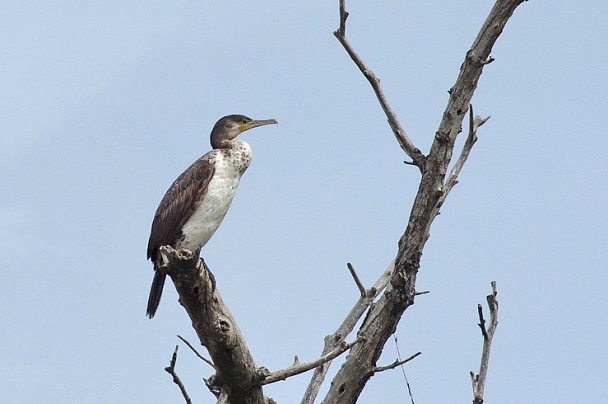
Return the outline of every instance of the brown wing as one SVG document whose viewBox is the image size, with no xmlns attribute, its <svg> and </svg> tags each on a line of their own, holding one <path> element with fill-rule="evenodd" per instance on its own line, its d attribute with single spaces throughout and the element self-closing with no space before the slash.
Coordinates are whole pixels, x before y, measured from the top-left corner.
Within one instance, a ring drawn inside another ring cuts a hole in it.
<svg viewBox="0 0 608 404">
<path fill-rule="evenodd" d="M 147 251 L 147 257 L 152 259 L 152 263 L 156 261 L 158 248 L 164 245 L 171 245 L 180 233 L 181 229 L 199 206 L 209 183 L 214 172 L 214 167 L 212 163 L 212 155 L 208 153 L 197 160 L 177 178 L 167 191 L 157 209 L 152 225 Z"/>
</svg>

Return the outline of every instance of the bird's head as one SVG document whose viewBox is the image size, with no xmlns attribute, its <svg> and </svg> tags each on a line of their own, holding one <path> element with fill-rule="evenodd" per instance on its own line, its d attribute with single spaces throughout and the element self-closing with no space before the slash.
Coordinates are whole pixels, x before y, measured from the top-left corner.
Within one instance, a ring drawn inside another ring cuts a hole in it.
<svg viewBox="0 0 608 404">
<path fill-rule="evenodd" d="M 214 149 L 228 147 L 231 141 L 237 137 L 241 133 L 250 129 L 270 124 L 275 124 L 279 123 L 275 119 L 261 120 L 255 120 L 243 115 L 229 115 L 223 117 L 217 121 L 211 133 L 211 144 Z"/>
</svg>

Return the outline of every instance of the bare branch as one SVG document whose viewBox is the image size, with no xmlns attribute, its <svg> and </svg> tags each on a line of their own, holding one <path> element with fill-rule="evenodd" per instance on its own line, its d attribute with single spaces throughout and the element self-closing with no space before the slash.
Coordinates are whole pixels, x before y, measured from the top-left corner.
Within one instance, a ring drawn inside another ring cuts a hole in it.
<svg viewBox="0 0 608 404">
<path fill-rule="evenodd" d="M 191 343 L 181 336 L 177 334 L 177 337 L 185 343 L 196 355 L 198 357 L 205 362 L 214 368 L 216 368 L 215 367 L 212 361 L 201 355 L 191 344 Z"/>
<path fill-rule="evenodd" d="M 384 94 L 380 85 L 380 81 L 370 69 L 366 65 L 360 57 L 354 50 L 352 46 L 346 38 L 346 21 L 349 15 L 345 8 L 345 0 L 340 0 L 339 4 L 340 8 L 340 22 L 339 29 L 333 33 L 334 35 L 342 45 L 361 72 L 370 84 L 387 118 L 390 127 L 400 146 L 413 161 L 406 164 L 412 164 L 417 166 L 421 172 L 424 170 L 426 158 L 410 139 L 401 125 L 396 115 L 389 104 Z"/>
<path fill-rule="evenodd" d="M 295 375 L 300 374 L 322 365 L 334 359 L 349 349 L 361 340 L 356 338 L 353 342 L 349 343 L 342 341 L 338 347 L 331 352 L 311 362 L 300 364 L 296 356 L 296 363 L 293 365 L 285 369 L 271 373 L 261 382 L 264 385 L 283 380 Z"/>
<path fill-rule="evenodd" d="M 176 383 L 180 389 L 181 392 L 187 404 L 191 404 L 192 402 L 183 384 L 175 371 L 175 367 L 177 358 L 178 346 L 176 345 L 172 358 L 170 362 L 170 366 L 165 368 L 165 371 L 172 375 L 174 383 Z"/>
<path fill-rule="evenodd" d="M 334 333 L 325 337 L 325 344 L 321 355 L 324 356 L 336 348 L 352 331 L 355 325 L 368 308 L 371 303 L 385 288 L 394 270 L 394 261 L 389 264 L 384 272 L 378 279 L 371 288 L 361 295 L 342 323 Z M 315 400 L 326 374 L 332 361 L 328 361 L 315 369 L 312 376 L 303 398 L 300 404 L 312 404 Z"/>
<path fill-rule="evenodd" d="M 160 248 L 166 272 L 171 278 L 179 295 L 179 301 L 188 314 L 201 343 L 206 347 L 212 359 L 216 372 L 207 382 L 212 391 L 219 391 L 219 401 L 240 402 L 251 404 L 266 404 L 271 400 L 264 396 L 260 382 L 266 375 L 263 369 L 257 367 L 234 318 L 223 301 L 209 269 L 203 260 L 189 250 L 184 249 L 176 250 L 167 245 Z"/>
<path fill-rule="evenodd" d="M 491 281 L 492 290 L 492 294 L 486 296 L 486 298 L 490 313 L 490 326 L 486 329 L 482 306 L 478 304 L 478 315 L 480 320 L 479 327 L 481 328 L 483 339 L 483 347 L 479 374 L 475 375 L 473 371 L 470 372 L 474 396 L 473 404 L 482 404 L 489 361 L 491 344 L 498 322 L 498 306 L 496 286 L 496 281 Z"/>
<path fill-rule="evenodd" d="M 348 19 L 349 14 L 345 9 L 345 0 L 341 0 L 339 1 L 340 13 L 340 19 L 339 28 L 337 32 L 342 36 L 345 36 L 346 23 L 347 17 Z M 333 34 L 336 35 L 336 33 Z"/>
<path fill-rule="evenodd" d="M 367 292 L 365 288 L 360 279 L 355 271 L 355 270 L 351 263 L 347 263 L 347 266 L 361 294 L 364 298 Z"/>
<path fill-rule="evenodd" d="M 450 174 L 447 179 L 443 188 L 443 193 L 438 204 L 441 206 L 451 190 L 458 182 L 458 176 L 468 158 L 473 146 L 478 139 L 477 134 L 477 129 L 490 119 L 490 116 L 482 119 L 482 118 L 473 114 L 473 105 L 469 104 L 469 130 L 468 135 L 460 155 L 450 172 Z"/>
<path fill-rule="evenodd" d="M 371 372 L 380 356 L 388 338 L 393 334 L 405 310 L 414 303 L 416 279 L 424 246 L 430 235 L 430 228 L 444 200 L 446 175 L 453 155 L 455 142 L 461 130 L 463 119 L 467 113 L 484 67 L 490 59 L 490 54 L 494 45 L 514 11 L 524 0 L 496 0 L 465 58 L 454 86 L 450 89 L 448 102 L 429 152 L 424 163 L 420 163 L 419 167 L 423 167 L 421 181 L 410 214 L 407 226 L 398 244 L 398 251 L 395 263 L 395 270 L 385 291 L 370 308 L 357 334 L 365 338 L 365 342 L 354 346 L 335 376 L 324 401 L 338 404 L 355 402 L 369 379 Z M 341 28 L 334 34 L 342 44 L 362 72 L 374 87 L 379 83 L 369 71 L 345 39 L 344 1 L 340 0 Z M 416 162 L 416 153 L 409 149 L 408 155 Z M 386 101 L 381 96 L 381 103 Z"/>
<path fill-rule="evenodd" d="M 412 360 L 418 356 L 421 355 L 421 352 L 417 352 L 406 359 L 404 360 L 397 360 L 391 364 L 386 366 L 374 367 L 372 370 L 373 373 L 376 373 L 381 372 L 387 370 L 394 369 L 394 368 L 402 365 Z"/>
</svg>

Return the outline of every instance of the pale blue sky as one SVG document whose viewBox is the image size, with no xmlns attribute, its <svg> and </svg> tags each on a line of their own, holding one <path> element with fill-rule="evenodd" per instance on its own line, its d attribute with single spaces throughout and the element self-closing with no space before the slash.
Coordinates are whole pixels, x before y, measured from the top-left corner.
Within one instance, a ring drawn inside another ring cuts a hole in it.
<svg viewBox="0 0 608 404">
<path fill-rule="evenodd" d="M 296 353 L 303 362 L 318 357 L 326 334 L 333 332 L 358 297 L 345 265 L 350 261 L 369 286 L 395 256 L 420 176 L 405 160 L 368 85 L 331 33 L 338 27 L 337 1 L 302 1 L 116 1 L 94 4 L 71 1 L 5 2 L 0 5 L 0 184 L 0 242 L 4 251 L 0 289 L 0 402 L 12 403 L 182 403 L 178 389 L 165 371 L 179 334 L 196 343 L 196 337 L 170 283 L 154 320 L 144 316 L 152 270 L 144 255 L 154 210 L 168 186 L 192 161 L 210 149 L 208 135 L 218 117 L 233 113 L 278 120 L 280 125 L 244 133 L 255 154 L 225 221 L 203 251 L 225 300 L 238 321 L 257 363 L 275 371 L 291 364 Z M 486 67 L 473 101 L 476 113 L 493 117 L 480 130 L 480 139 L 434 226 L 422 260 L 417 289 L 431 291 L 406 312 L 397 332 L 401 354 L 424 353 L 405 367 L 417 403 L 471 402 L 469 371 L 478 369 L 481 344 L 476 308 L 490 290 L 490 280 L 498 281 L 500 323 L 494 342 L 486 392 L 486 402 L 601 403 L 607 395 L 608 357 L 608 230 L 605 117 L 608 112 L 608 4 L 599 0 L 580 3 L 532 0 L 519 7 L 494 49 L 495 62 Z M 419 148 L 427 152 L 464 56 L 493 1 L 349 2 L 348 38 L 378 76 L 405 129 Z M 359 402 L 408 403 L 400 370 L 374 375 Z M 177 369 L 196 403 L 215 402 L 200 380 L 213 372 L 181 346 Z M 309 378 L 308 374 L 266 387 L 265 393 L 281 403 L 298 403 Z M 395 345 L 389 341 L 379 365 L 396 360 Z"/>
</svg>

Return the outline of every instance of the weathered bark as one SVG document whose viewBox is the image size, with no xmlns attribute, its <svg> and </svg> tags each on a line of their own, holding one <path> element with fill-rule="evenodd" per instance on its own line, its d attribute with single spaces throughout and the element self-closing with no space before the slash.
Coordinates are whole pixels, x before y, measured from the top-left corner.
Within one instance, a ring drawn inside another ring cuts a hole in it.
<svg viewBox="0 0 608 404">
<path fill-rule="evenodd" d="M 218 403 L 243 404 L 267 404 L 274 401 L 264 397 L 260 381 L 268 374 L 265 369 L 257 367 L 246 345 L 245 340 L 235 321 L 215 287 L 212 275 L 201 258 L 187 250 L 175 250 L 169 247 L 160 247 L 165 261 L 165 270 L 172 280 L 180 297 L 180 304 L 186 309 L 201 343 L 206 347 L 213 361 L 216 372 L 207 383 L 218 398 Z"/>
<path fill-rule="evenodd" d="M 431 224 L 438 213 L 445 196 L 446 189 L 444 183 L 448 167 L 451 160 L 457 135 L 461 132 L 462 121 L 469 108 L 471 100 L 484 66 L 492 61 L 489 57 L 493 46 L 513 12 L 525 0 L 497 0 L 466 56 L 455 85 L 451 88 L 449 100 L 422 171 L 422 177 L 417 195 L 414 202 L 406 230 L 399 241 L 394 273 L 386 290 L 379 300 L 372 305 L 358 333 L 362 343 L 355 345 L 349 353 L 344 363 L 334 378 L 323 403 L 352 403 L 356 401 L 368 380 L 373 375 L 376 363 L 389 336 L 393 334 L 404 311 L 414 303 L 416 277 L 419 267 L 423 249 L 428 238 Z"/>
<path fill-rule="evenodd" d="M 394 263 L 371 289 L 367 290 L 358 282 L 361 297 L 344 322 L 332 336 L 327 337 L 322 357 L 317 360 L 303 365 L 296 363 L 288 369 L 270 374 L 266 369 L 257 367 L 234 320 L 215 287 L 211 273 L 197 255 L 184 250 L 176 251 L 167 247 L 160 248 L 166 263 L 165 270 L 173 281 L 180 297 L 180 302 L 190 317 L 201 343 L 206 347 L 213 360 L 216 373 L 207 383 L 218 398 L 218 403 L 245 404 L 264 404 L 275 402 L 263 395 L 262 385 L 289 377 L 313 366 L 318 366 L 301 403 L 310 403 L 314 401 L 331 360 L 343 350 L 352 348 L 332 382 L 323 403 L 355 403 L 370 377 L 376 372 L 396 366 L 377 367 L 376 363 L 388 338 L 394 333 L 404 311 L 414 303 L 416 278 L 424 246 L 429 236 L 431 225 L 447 195 L 456 183 L 458 175 L 476 138 L 476 129 L 486 121 L 474 116 L 470 103 L 484 66 L 492 61 L 489 53 L 513 12 L 525 0 L 497 0 L 466 56 L 455 84 L 450 90 L 449 100 L 428 155 L 424 156 L 409 139 L 380 89 L 379 81 L 356 54 L 345 37 L 345 25 L 348 14 L 344 9 L 344 0 L 340 0 L 340 27 L 335 34 L 371 85 L 387 117 L 391 128 L 399 144 L 420 170 L 422 177 L 405 231 L 398 243 L 398 251 Z M 459 159 L 446 180 L 449 165 L 453 155 L 455 142 L 467 111 L 471 114 L 468 138 Z M 367 314 L 353 343 L 345 344 L 344 340 L 367 308 Z M 385 288 L 384 292 L 376 302 L 372 302 Z"/>
</svg>

